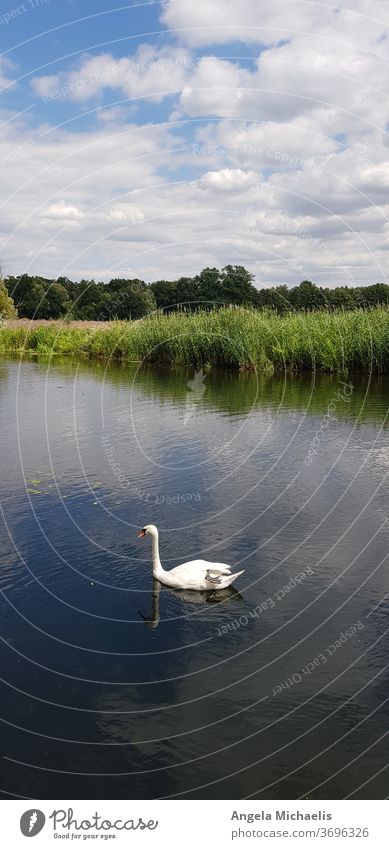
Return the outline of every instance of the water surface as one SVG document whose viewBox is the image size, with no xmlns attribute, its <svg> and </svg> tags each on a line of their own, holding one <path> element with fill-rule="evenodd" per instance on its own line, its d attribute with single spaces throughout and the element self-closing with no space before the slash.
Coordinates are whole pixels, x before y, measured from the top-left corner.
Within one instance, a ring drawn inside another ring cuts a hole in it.
<svg viewBox="0 0 389 849">
<path fill-rule="evenodd" d="M 288 377 L 275 379 L 213 370 L 208 375 L 187 370 L 30 358 L 0 360 L 1 502 L 3 521 L 0 542 L 1 633 L 0 652 L 2 752 L 0 790 L 3 797 L 52 798 L 344 798 L 383 798 L 388 796 L 388 530 L 387 522 L 389 447 L 387 420 L 389 382 L 383 378 Z M 246 570 L 233 592 L 204 594 L 172 592 L 152 581 L 149 540 L 137 540 L 136 531 L 151 521 L 160 528 L 162 562 L 166 568 L 196 557 L 227 562 Z"/>
</svg>

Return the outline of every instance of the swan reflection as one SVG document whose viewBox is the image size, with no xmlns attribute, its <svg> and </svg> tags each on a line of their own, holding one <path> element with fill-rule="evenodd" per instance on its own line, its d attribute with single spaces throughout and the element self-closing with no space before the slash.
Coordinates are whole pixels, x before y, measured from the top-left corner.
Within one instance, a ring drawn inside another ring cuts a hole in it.
<svg viewBox="0 0 389 849">
<path fill-rule="evenodd" d="M 239 602 L 243 601 L 243 597 L 237 590 L 232 587 L 219 590 L 209 591 L 202 591 L 175 589 L 164 586 L 163 590 L 178 599 L 188 604 L 207 605 L 211 605 L 227 603 L 232 600 Z M 139 615 L 147 627 L 153 630 L 158 627 L 160 620 L 160 596 L 162 585 L 157 579 L 153 578 L 151 597 L 151 615 L 147 616 L 143 611 L 139 610 Z M 210 617 L 206 617 L 206 621 L 209 621 Z M 200 618 L 194 614 L 194 618 Z M 201 621 L 204 621 L 204 617 L 201 617 Z"/>
</svg>

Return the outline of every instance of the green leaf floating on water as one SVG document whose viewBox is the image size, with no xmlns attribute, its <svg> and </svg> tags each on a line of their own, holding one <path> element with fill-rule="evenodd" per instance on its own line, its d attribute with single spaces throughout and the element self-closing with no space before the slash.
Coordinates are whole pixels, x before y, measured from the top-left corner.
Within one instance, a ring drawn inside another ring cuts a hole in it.
<svg viewBox="0 0 389 849">
<path fill-rule="evenodd" d="M 42 491 L 35 489 L 27 488 L 27 491 L 32 494 L 43 494 Z"/>
</svg>

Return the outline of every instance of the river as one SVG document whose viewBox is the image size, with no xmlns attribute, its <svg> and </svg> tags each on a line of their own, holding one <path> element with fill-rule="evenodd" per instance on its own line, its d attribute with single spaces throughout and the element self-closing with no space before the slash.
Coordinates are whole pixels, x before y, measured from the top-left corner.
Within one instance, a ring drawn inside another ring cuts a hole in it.
<svg viewBox="0 0 389 849">
<path fill-rule="evenodd" d="M 255 374 L 174 369 L 27 357 L 0 360 L 1 499 L 0 652 L 2 751 L 0 789 L 3 798 L 135 799 L 140 798 L 244 798 L 273 799 L 384 798 L 388 796 L 388 674 L 389 622 L 388 506 L 389 434 L 386 422 L 389 399 L 387 378 L 314 376 L 262 377 Z M 245 570 L 233 590 L 206 594 L 172 591 L 152 581 L 150 539 L 138 540 L 137 531 L 149 522 L 159 527 L 162 563 L 167 568 L 197 557 L 229 563 Z"/>
</svg>

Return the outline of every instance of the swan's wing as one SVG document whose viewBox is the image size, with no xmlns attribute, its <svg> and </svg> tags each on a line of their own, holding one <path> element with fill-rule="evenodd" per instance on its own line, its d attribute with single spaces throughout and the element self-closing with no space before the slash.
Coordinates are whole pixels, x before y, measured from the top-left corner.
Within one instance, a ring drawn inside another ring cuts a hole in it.
<svg viewBox="0 0 389 849">
<path fill-rule="evenodd" d="M 208 570 L 212 574 L 223 575 L 227 575 L 231 574 L 231 567 L 226 564 L 218 563 L 208 563 L 204 562 Z"/>
<path fill-rule="evenodd" d="M 220 589 L 230 586 L 233 582 L 242 572 L 231 574 L 231 567 L 226 564 L 218 563 L 212 563 L 202 560 L 198 560 L 185 563 L 170 570 L 164 574 L 164 583 L 177 588 L 201 590 Z"/>
<path fill-rule="evenodd" d="M 169 570 L 169 574 L 179 577 L 184 577 L 188 575 L 199 574 L 203 571 L 204 577 L 208 573 L 212 577 L 218 578 L 223 575 L 231 575 L 231 567 L 226 564 L 218 563 L 213 563 L 202 560 L 193 560 Z"/>
</svg>

